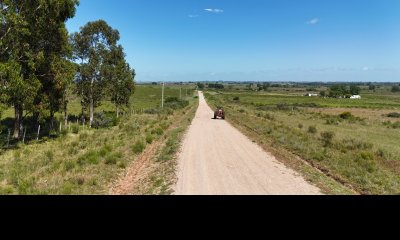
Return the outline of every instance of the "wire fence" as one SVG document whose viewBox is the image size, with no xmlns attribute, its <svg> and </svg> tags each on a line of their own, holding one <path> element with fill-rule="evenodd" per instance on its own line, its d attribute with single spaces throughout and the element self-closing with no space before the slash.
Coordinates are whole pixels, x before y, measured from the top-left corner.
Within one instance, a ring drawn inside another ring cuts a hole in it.
<svg viewBox="0 0 400 240">
<path fill-rule="evenodd" d="M 0 128 L 0 149 L 9 149 L 17 147 L 20 144 L 26 144 L 34 141 L 38 142 L 43 141 L 50 139 L 54 139 L 68 133 L 76 133 L 82 130 L 90 129 L 89 122 L 86 118 L 76 117 L 76 116 L 66 123 L 66 125 L 64 121 L 56 121 L 52 127 L 50 123 L 41 124 L 36 126 L 25 126 L 21 129 L 19 138 L 14 138 L 14 128 L 10 127 L 11 126 Z M 146 114 L 149 111 L 145 109 L 130 109 L 127 111 L 122 112 L 120 116 L 128 115 L 129 116 Z"/>
</svg>

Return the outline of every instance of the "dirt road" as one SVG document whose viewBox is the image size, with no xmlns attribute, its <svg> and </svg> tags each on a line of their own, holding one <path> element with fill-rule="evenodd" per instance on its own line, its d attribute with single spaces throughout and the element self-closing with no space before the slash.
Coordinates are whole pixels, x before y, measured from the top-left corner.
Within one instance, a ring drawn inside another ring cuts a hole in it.
<svg viewBox="0 0 400 240">
<path fill-rule="evenodd" d="M 178 178 L 178 182 L 175 188 L 175 195 L 314 195 L 321 194 L 319 189 L 306 182 L 302 177 L 276 160 L 273 156 L 251 141 L 226 121 L 220 120 L 212 120 L 213 112 L 207 104 L 201 91 L 199 94 L 199 106 L 196 115 L 185 139 L 179 157 Z M 227 116 L 229 119 L 229 112 Z"/>
</svg>

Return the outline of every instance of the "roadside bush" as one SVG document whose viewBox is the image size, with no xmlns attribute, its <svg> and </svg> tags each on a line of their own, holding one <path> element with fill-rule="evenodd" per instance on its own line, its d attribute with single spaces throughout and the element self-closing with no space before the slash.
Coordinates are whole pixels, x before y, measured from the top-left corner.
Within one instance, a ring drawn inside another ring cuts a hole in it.
<svg viewBox="0 0 400 240">
<path fill-rule="evenodd" d="M 189 105 L 189 101 L 183 100 L 181 100 L 177 97 L 170 97 L 165 100 L 165 105 L 163 105 L 167 108 L 170 108 L 175 110 L 184 108 L 188 106 Z"/>
<path fill-rule="evenodd" d="M 63 128 L 60 133 L 62 135 L 60 136 L 64 136 L 68 135 L 69 132 L 67 128 Z"/>
<path fill-rule="evenodd" d="M 97 152 L 92 150 L 86 153 L 79 157 L 77 162 L 79 165 L 83 165 L 88 164 L 96 165 L 100 162 L 100 158 L 98 153 Z"/>
<path fill-rule="evenodd" d="M 71 130 L 73 134 L 78 134 L 80 129 L 79 130 L 79 125 L 74 124 L 71 126 Z"/>
<path fill-rule="evenodd" d="M 146 114 L 154 115 L 159 113 L 159 110 L 152 108 L 148 109 L 147 109 L 143 112 Z"/>
<path fill-rule="evenodd" d="M 400 127 L 400 122 L 398 121 L 393 123 L 390 121 L 385 121 L 383 124 L 383 125 L 389 127 L 387 128 L 399 129 Z"/>
<path fill-rule="evenodd" d="M 342 119 L 347 120 L 354 118 L 355 117 L 351 114 L 353 113 L 347 112 L 345 112 L 341 114 L 338 116 Z"/>
<path fill-rule="evenodd" d="M 322 132 L 321 135 L 322 140 L 325 147 L 331 146 L 335 135 L 335 133 L 330 131 L 326 131 L 328 132 Z"/>
<path fill-rule="evenodd" d="M 330 118 L 326 119 L 326 124 L 329 125 L 338 125 L 339 123 L 338 119 L 334 118 Z"/>
<path fill-rule="evenodd" d="M 399 129 L 400 127 L 400 122 L 398 121 L 399 122 L 392 123 L 391 127 L 394 129 Z"/>
<path fill-rule="evenodd" d="M 142 153 L 145 148 L 145 144 L 141 141 L 137 141 L 132 147 L 132 149 L 133 153 L 137 154 Z"/>
<path fill-rule="evenodd" d="M 317 133 L 317 129 L 316 126 L 311 126 L 308 128 L 308 132 L 312 134 L 316 134 Z"/>
<path fill-rule="evenodd" d="M 122 154 L 120 153 L 114 153 L 116 154 L 112 154 L 108 155 L 105 159 L 105 162 L 103 162 L 107 165 L 116 165 L 118 161 L 118 160 L 122 158 Z"/>
<path fill-rule="evenodd" d="M 156 134 L 160 136 L 163 135 L 164 132 L 162 128 L 158 127 L 160 128 L 155 129 L 151 131 L 151 134 Z"/>
<path fill-rule="evenodd" d="M 387 117 L 394 118 L 400 118 L 400 113 L 395 112 L 387 114 Z"/>
<path fill-rule="evenodd" d="M 276 107 L 278 110 L 289 110 L 289 106 L 286 104 L 277 104 Z"/>
<path fill-rule="evenodd" d="M 146 141 L 149 145 L 150 144 L 153 142 L 154 138 L 152 135 L 147 135 L 146 137 Z"/>
<path fill-rule="evenodd" d="M 105 144 L 100 150 L 99 152 L 100 156 L 104 157 L 105 156 L 112 151 L 112 146 L 107 144 Z"/>
<path fill-rule="evenodd" d="M 92 124 L 92 127 L 97 129 L 102 128 L 107 128 L 112 126 L 116 126 L 113 124 L 118 121 L 113 119 L 115 118 L 107 116 L 104 112 L 99 112 L 94 114 L 94 120 Z"/>
</svg>

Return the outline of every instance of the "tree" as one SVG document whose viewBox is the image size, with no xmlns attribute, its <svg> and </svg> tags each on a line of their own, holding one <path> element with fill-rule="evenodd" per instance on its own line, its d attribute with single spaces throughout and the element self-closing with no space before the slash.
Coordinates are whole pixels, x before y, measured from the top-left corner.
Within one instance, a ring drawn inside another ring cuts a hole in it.
<svg viewBox="0 0 400 240">
<path fill-rule="evenodd" d="M 361 88 L 356 85 L 351 85 L 350 88 L 350 94 L 355 95 L 359 95 L 361 91 Z"/>
<path fill-rule="evenodd" d="M 269 87 L 270 87 L 270 83 L 263 83 L 263 86 L 262 87 L 264 91 L 268 91 Z"/>
<path fill-rule="evenodd" d="M 394 93 L 400 92 L 400 87 L 396 85 L 397 86 L 393 86 L 391 91 Z"/>
<path fill-rule="evenodd" d="M 369 90 L 374 91 L 375 93 L 376 89 L 376 86 L 371 84 L 369 86 Z"/>
<path fill-rule="evenodd" d="M 336 98 L 343 97 L 347 94 L 348 94 L 348 92 L 345 85 L 334 85 L 330 87 L 329 96 L 330 97 Z"/>
<path fill-rule="evenodd" d="M 103 72 L 106 77 L 107 85 L 108 92 L 111 97 L 111 101 L 116 105 L 116 115 L 118 119 L 120 111 L 121 106 L 125 105 L 127 106 L 132 95 L 135 89 L 134 80 L 135 75 L 136 75 L 134 70 L 130 68 L 129 64 L 125 60 L 125 55 L 122 46 L 119 45 L 118 47 L 111 49 L 106 59 L 106 61 L 103 67 Z"/>
<path fill-rule="evenodd" d="M 199 82 L 198 84 L 197 82 L 197 86 L 199 90 L 203 90 L 205 87 L 205 85 L 204 84 Z"/>
<path fill-rule="evenodd" d="M 324 98 L 326 97 L 326 92 L 325 91 L 321 91 L 320 94 L 321 97 Z"/>
<path fill-rule="evenodd" d="M 104 74 L 104 64 L 111 49 L 115 48 L 118 40 L 120 39 L 118 30 L 113 29 L 103 20 L 99 20 L 94 22 L 90 22 L 80 29 L 80 32 L 73 34 L 74 56 L 76 60 L 80 61 L 77 77 L 76 76 L 77 89 L 82 98 L 82 108 L 89 107 L 90 128 L 94 120 L 94 110 L 100 103 L 103 98 L 106 81 Z"/>
<path fill-rule="evenodd" d="M 57 83 L 56 80 L 65 79 L 64 66 L 68 63 L 66 57 L 68 50 L 67 31 L 65 27 L 65 22 L 75 14 L 75 8 L 79 0 L 61 0 L 57 1 L 39 0 L 35 1 L 25 0 L 1 0 L 0 5 L 0 56 L 1 94 L 4 95 L 3 102 L 10 106 L 14 106 L 15 114 L 14 130 L 13 137 L 17 138 L 21 137 L 23 117 L 24 111 L 29 112 L 41 112 L 53 104 L 59 97 L 57 90 L 61 84 Z M 58 109 L 54 109 L 53 113 Z"/>
</svg>

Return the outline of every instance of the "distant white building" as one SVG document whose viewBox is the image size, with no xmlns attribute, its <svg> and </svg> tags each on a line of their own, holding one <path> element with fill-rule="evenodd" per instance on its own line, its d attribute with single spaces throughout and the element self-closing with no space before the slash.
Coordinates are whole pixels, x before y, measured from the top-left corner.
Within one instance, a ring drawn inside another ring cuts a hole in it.
<svg viewBox="0 0 400 240">
<path fill-rule="evenodd" d="M 308 93 L 304 96 L 311 97 L 318 97 L 319 95 L 315 93 Z"/>
<path fill-rule="evenodd" d="M 351 99 L 361 99 L 361 96 L 359 95 L 354 95 L 349 98 Z"/>
</svg>

